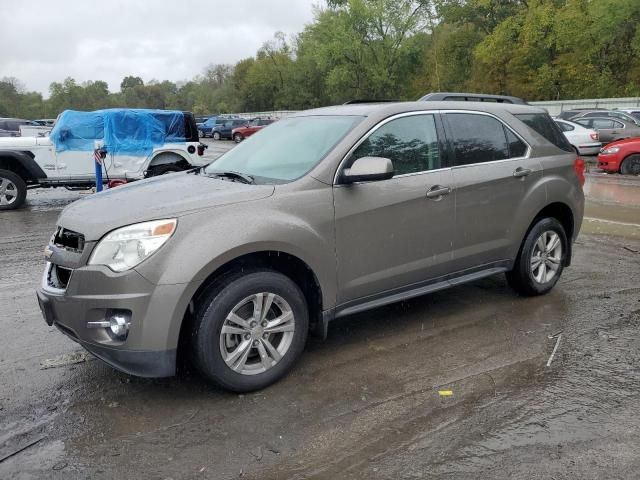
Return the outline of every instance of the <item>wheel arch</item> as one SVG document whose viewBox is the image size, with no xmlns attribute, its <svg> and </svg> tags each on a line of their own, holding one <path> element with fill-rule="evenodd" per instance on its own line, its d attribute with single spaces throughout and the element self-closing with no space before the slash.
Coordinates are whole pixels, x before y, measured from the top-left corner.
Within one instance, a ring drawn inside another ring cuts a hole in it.
<svg viewBox="0 0 640 480">
<path fill-rule="evenodd" d="M 322 315 L 323 305 L 322 287 L 315 272 L 306 262 L 297 256 L 289 253 L 277 250 L 263 250 L 240 255 L 220 265 L 203 280 L 192 295 L 185 310 L 180 327 L 178 341 L 178 353 L 179 363 L 187 357 L 185 350 L 189 348 L 189 338 L 193 323 L 196 306 L 206 296 L 206 292 L 218 282 L 227 276 L 244 269 L 269 269 L 280 273 L 291 279 L 301 290 L 307 303 L 309 314 L 310 329 L 323 334 L 325 328 Z"/>
<path fill-rule="evenodd" d="M 187 156 L 182 152 L 174 150 L 162 150 L 154 153 L 145 170 L 147 172 L 155 167 L 174 164 L 184 170 L 191 168 L 191 164 Z M 146 172 L 144 176 L 148 176 Z"/>
<path fill-rule="evenodd" d="M 47 176 L 34 159 L 35 157 L 33 153 L 29 151 L 0 151 L 0 169 L 8 170 L 13 172 L 20 176 L 26 182 L 37 182 L 38 179 L 46 178 Z"/>
<path fill-rule="evenodd" d="M 618 173 L 622 173 L 622 167 L 625 161 L 631 157 L 634 156 L 640 156 L 640 151 L 631 151 L 633 152 L 626 153 L 624 157 L 620 160 L 618 167 Z"/>
<path fill-rule="evenodd" d="M 564 266 L 570 266 L 572 255 L 572 240 L 574 239 L 575 227 L 575 220 L 573 211 L 566 203 L 560 202 L 553 202 L 541 209 L 534 217 L 522 239 L 520 250 L 527 236 L 533 227 L 540 219 L 549 217 L 554 218 L 560 222 L 564 229 L 567 239 L 567 254 L 565 260 Z"/>
</svg>

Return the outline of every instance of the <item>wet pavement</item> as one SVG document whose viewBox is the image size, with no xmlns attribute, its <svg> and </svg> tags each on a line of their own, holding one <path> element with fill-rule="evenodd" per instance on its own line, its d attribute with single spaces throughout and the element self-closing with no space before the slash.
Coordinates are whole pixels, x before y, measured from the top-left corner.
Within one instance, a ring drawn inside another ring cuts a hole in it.
<svg viewBox="0 0 640 480">
<path fill-rule="evenodd" d="M 574 261 L 551 294 L 536 298 L 515 297 L 501 275 L 333 322 L 326 342 L 311 339 L 299 364 L 287 378 L 263 391 L 242 396 L 221 391 L 188 372 L 170 379 L 142 379 L 122 374 L 83 354 L 81 348 L 43 322 L 33 293 L 43 271 L 43 251 L 61 208 L 85 194 L 60 190 L 31 190 L 26 210 L 0 213 L 0 416 L 0 478 L 275 479 L 414 479 L 638 478 L 640 434 L 640 179 L 590 174 L 585 190 L 588 197 L 585 223 L 575 249 Z"/>
</svg>

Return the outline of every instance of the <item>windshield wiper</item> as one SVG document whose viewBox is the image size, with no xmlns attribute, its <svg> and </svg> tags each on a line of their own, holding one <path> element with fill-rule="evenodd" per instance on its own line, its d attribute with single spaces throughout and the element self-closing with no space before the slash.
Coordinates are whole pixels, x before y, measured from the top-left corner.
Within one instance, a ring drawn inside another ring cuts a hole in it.
<svg viewBox="0 0 640 480">
<path fill-rule="evenodd" d="M 211 172 L 209 176 L 220 177 L 225 177 L 241 181 L 243 183 L 250 184 L 254 184 L 255 180 L 253 176 L 233 171 L 222 171 L 218 172 Z"/>
</svg>

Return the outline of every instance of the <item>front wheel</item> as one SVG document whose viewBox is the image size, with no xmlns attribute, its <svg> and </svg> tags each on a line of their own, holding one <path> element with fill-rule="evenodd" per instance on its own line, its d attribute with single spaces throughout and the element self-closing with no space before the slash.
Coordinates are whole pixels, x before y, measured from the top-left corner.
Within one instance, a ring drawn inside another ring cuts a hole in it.
<svg viewBox="0 0 640 480">
<path fill-rule="evenodd" d="M 626 175 L 640 175 L 640 155 L 634 154 L 626 158 L 623 162 L 620 169 L 620 173 Z"/>
<path fill-rule="evenodd" d="M 200 371 L 210 380 L 231 391 L 246 392 L 261 389 L 277 381 L 291 369 L 304 349 L 308 331 L 308 311 L 304 296 L 296 284 L 286 276 L 271 270 L 249 271 L 239 272 L 228 277 L 212 288 L 207 298 L 201 302 L 196 315 L 192 337 L 194 362 Z"/>
<path fill-rule="evenodd" d="M 218 132 L 214 132 L 213 135 L 213 139 L 217 141 L 221 139 L 221 134 Z"/>
<path fill-rule="evenodd" d="M 235 143 L 240 143 L 244 138 L 242 134 L 238 133 L 234 134 L 234 139 Z"/>
<path fill-rule="evenodd" d="M 532 296 L 545 294 L 553 288 L 559 279 L 565 263 L 568 247 L 568 243 L 565 231 L 562 225 L 557 219 L 549 217 L 540 219 L 527 234 L 512 270 L 506 274 L 509 285 L 521 295 Z"/>
<path fill-rule="evenodd" d="M 27 192 L 27 187 L 25 181 L 17 174 L 11 171 L 0 169 L 0 210 L 9 210 L 16 209 L 22 206 L 26 198 Z"/>
</svg>

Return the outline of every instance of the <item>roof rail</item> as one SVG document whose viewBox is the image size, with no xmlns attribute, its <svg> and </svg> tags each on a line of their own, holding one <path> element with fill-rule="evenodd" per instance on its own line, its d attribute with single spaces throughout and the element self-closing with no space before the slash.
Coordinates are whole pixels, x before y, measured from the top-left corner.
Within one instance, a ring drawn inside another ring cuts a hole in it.
<svg viewBox="0 0 640 480">
<path fill-rule="evenodd" d="M 355 100 L 350 100 L 344 103 L 343 105 L 363 104 L 372 103 L 384 103 L 397 102 L 400 100 L 386 99 L 353 99 Z"/>
</svg>

